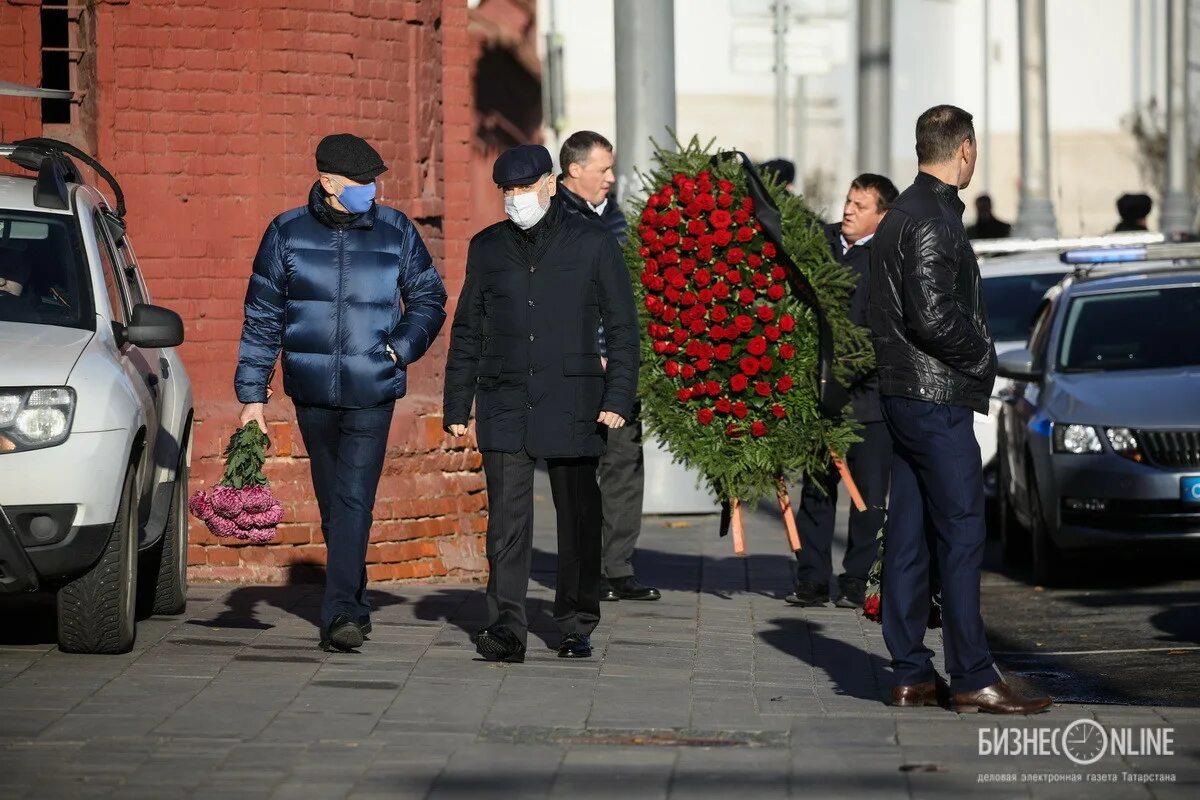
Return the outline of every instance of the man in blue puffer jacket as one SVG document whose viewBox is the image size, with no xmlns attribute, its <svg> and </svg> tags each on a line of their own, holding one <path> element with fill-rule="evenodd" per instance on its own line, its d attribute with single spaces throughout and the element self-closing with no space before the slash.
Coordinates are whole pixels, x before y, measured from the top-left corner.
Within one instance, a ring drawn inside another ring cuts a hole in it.
<svg viewBox="0 0 1200 800">
<path fill-rule="evenodd" d="M 295 403 L 297 420 L 309 457 L 327 551 L 327 578 L 321 614 L 321 648 L 346 651 L 359 647 L 370 629 L 365 562 L 375 496 L 382 469 L 395 400 L 406 393 L 406 369 L 427 351 L 445 320 L 446 289 L 416 228 L 402 212 L 375 203 L 376 178 L 387 169 L 381 157 L 366 141 L 349 133 L 324 137 L 315 152 L 319 179 L 310 190 L 307 205 L 281 214 L 268 226 L 258 250 L 247 292 L 235 387 L 238 399 L 243 403 L 242 425 L 254 420 L 265 430 L 264 407 L 275 362 L 282 350 L 284 391 Z"/>
</svg>

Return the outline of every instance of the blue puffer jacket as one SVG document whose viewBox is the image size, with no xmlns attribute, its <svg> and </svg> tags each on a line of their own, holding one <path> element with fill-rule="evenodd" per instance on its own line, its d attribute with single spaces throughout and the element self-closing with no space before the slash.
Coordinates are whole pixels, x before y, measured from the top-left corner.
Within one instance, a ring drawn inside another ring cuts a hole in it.
<svg viewBox="0 0 1200 800">
<path fill-rule="evenodd" d="M 319 182 L 311 189 L 308 205 L 281 214 L 269 225 L 260 245 L 245 298 L 245 316 L 235 380 L 236 395 L 242 403 L 265 402 L 270 371 L 282 349 L 284 390 L 297 404 L 347 408 L 372 407 L 403 396 L 406 390 L 406 367 L 425 353 L 445 321 L 446 290 L 416 229 L 402 212 L 378 204 L 358 216 L 340 215 L 326 204 Z M 386 350 L 389 344 L 398 358 L 394 365 Z"/>
</svg>

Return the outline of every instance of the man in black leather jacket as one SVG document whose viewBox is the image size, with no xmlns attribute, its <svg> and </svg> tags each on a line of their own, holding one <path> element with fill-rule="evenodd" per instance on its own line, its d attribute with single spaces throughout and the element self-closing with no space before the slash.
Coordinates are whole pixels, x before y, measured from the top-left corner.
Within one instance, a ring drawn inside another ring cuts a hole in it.
<svg viewBox="0 0 1200 800">
<path fill-rule="evenodd" d="M 878 228 L 871 251 L 869 322 L 877 358 L 883 416 L 894 441 L 890 502 L 885 534 L 882 592 L 883 631 L 895 674 L 894 706 L 949 704 L 956 710 L 1030 714 L 1049 707 L 1051 699 L 1021 697 L 1000 677 L 993 662 L 980 612 L 980 573 L 986 535 L 981 456 L 973 430 L 973 412 L 986 413 L 996 371 L 996 357 L 983 303 L 978 265 L 962 223 L 963 205 L 957 193 L 971 182 L 978 152 L 971 114 L 944 104 L 922 113 L 915 128 L 919 172 L 914 184 L 902 193 Z M 929 615 L 930 549 L 926 539 L 925 522 L 932 525 L 942 586 L 943 635 L 949 690 L 936 672 L 923 639 Z"/>
</svg>

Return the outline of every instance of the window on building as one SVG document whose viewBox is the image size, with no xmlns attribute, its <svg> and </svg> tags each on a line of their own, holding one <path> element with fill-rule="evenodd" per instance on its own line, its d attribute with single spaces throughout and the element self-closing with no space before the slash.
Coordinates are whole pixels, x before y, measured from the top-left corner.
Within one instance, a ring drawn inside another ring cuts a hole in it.
<svg viewBox="0 0 1200 800">
<path fill-rule="evenodd" d="M 81 98 L 80 66 L 86 51 L 81 21 L 86 8 L 83 2 L 70 3 L 66 0 L 43 0 L 40 13 L 41 23 L 42 88 L 70 90 L 76 93 L 72 100 L 42 100 L 42 123 L 52 125 L 73 125 L 79 122 Z"/>
</svg>

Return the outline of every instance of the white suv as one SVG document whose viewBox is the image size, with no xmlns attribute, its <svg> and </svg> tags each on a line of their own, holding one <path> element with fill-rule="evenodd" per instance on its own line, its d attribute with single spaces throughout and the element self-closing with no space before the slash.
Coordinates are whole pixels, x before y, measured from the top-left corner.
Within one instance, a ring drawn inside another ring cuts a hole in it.
<svg viewBox="0 0 1200 800">
<path fill-rule="evenodd" d="M 174 348 L 183 342 L 183 324 L 177 313 L 152 305 L 126 232 L 122 191 L 103 167 L 70 145 L 42 138 L 0 146 L 0 156 L 37 174 L 26 177 L 0 176 L 0 593 L 56 592 L 59 647 L 70 652 L 111 653 L 128 651 L 134 643 L 136 615 L 181 613 L 185 604 L 187 548 L 187 485 L 193 405 L 190 381 Z M 116 206 L 84 181 L 69 155 L 89 165 L 112 186 Z"/>
</svg>

